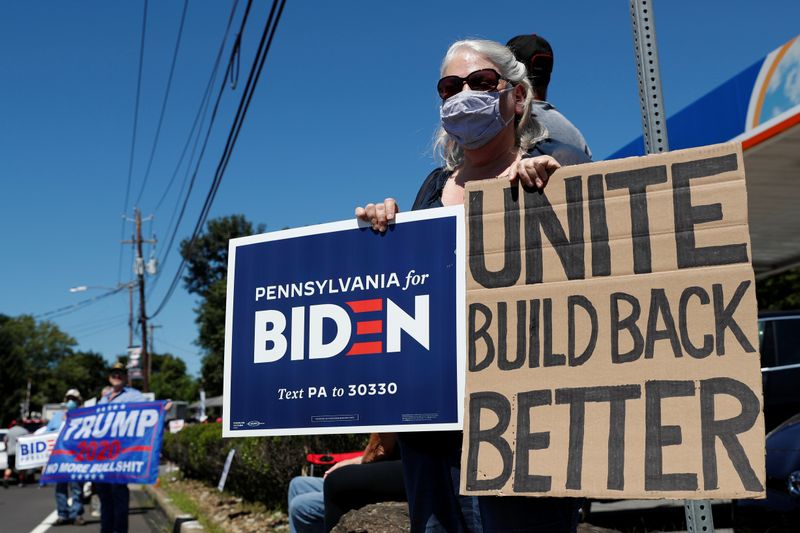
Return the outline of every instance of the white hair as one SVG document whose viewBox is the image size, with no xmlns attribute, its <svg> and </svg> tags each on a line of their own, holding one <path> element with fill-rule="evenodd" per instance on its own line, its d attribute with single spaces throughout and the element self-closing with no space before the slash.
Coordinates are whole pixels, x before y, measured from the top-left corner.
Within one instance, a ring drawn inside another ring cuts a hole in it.
<svg viewBox="0 0 800 533">
<path fill-rule="evenodd" d="M 516 144 L 521 150 L 526 151 L 537 142 L 547 137 L 547 130 L 531 116 L 531 107 L 533 99 L 533 89 L 527 77 L 527 70 L 523 63 L 519 62 L 509 48 L 497 42 L 488 40 L 461 40 L 452 44 L 443 59 L 440 75 L 444 75 L 447 66 L 457 53 L 463 49 L 468 49 L 484 57 L 494 65 L 502 77 L 507 79 L 514 85 L 522 85 L 525 90 L 525 98 L 522 112 L 515 120 L 515 134 Z M 441 158 L 447 170 L 453 170 L 463 162 L 464 155 L 461 146 L 440 126 L 435 134 L 434 145 L 434 153 Z"/>
</svg>

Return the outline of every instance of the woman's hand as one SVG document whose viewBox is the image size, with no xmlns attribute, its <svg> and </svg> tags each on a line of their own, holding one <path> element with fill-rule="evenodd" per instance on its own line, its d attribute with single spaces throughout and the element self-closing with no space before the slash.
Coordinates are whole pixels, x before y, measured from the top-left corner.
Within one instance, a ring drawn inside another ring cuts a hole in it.
<svg viewBox="0 0 800 533">
<path fill-rule="evenodd" d="M 395 216 L 400 210 L 393 198 L 387 198 L 382 203 L 374 204 L 370 203 L 363 207 L 356 207 L 355 214 L 358 219 L 371 224 L 373 230 L 381 232 L 385 232 L 390 221 L 394 220 Z"/>
<path fill-rule="evenodd" d="M 509 176 L 509 180 L 513 185 L 519 180 L 523 187 L 530 188 L 543 189 L 546 185 L 550 177 L 561 165 L 551 156 L 544 155 L 535 157 L 522 159 L 510 169 Z"/>
<path fill-rule="evenodd" d="M 363 456 L 359 456 L 354 458 L 348 459 L 338 462 L 332 466 L 324 473 L 323 477 L 325 477 L 337 469 L 344 466 L 356 464 L 361 464 Z"/>
</svg>

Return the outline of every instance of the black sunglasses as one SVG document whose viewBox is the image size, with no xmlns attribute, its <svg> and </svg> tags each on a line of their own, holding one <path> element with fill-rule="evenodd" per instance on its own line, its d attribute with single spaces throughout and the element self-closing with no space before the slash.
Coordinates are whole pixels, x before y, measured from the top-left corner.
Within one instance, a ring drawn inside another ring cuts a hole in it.
<svg viewBox="0 0 800 533">
<path fill-rule="evenodd" d="M 446 76 L 440 79 L 437 85 L 438 95 L 445 100 L 461 92 L 465 81 L 470 89 L 476 91 L 493 91 L 497 89 L 500 80 L 511 81 L 503 77 L 494 69 L 488 68 L 475 71 L 464 77 L 454 76 Z"/>
</svg>

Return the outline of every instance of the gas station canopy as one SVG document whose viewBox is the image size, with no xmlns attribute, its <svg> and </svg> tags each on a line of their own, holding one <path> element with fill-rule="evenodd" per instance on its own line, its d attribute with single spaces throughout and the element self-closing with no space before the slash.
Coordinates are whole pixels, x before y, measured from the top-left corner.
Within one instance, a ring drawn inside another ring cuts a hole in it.
<svg viewBox="0 0 800 533">
<path fill-rule="evenodd" d="M 763 278 L 800 265 L 800 37 L 796 37 L 666 120 L 670 149 L 674 150 L 738 140 L 743 146 L 747 183 L 753 263 L 757 278 Z M 639 137 L 610 156 L 609 159 L 644 155 L 644 140 Z"/>
</svg>

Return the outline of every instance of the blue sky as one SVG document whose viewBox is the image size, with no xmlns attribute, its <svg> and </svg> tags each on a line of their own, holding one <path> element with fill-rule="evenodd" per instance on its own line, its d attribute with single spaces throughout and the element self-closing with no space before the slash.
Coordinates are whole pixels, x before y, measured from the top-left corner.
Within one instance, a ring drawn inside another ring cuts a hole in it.
<svg viewBox="0 0 800 533">
<path fill-rule="evenodd" d="M 642 133 L 628 1 L 492 2 L 430 2 L 306 1 L 288 0 L 261 79 L 209 217 L 240 213 L 272 230 L 350 218 L 354 206 L 393 195 L 407 209 L 425 175 L 435 166 L 429 146 L 439 117 L 436 85 L 440 61 L 450 42 L 476 36 L 502 41 L 520 33 L 540 33 L 552 43 L 556 62 L 548 98 L 582 130 L 597 160 L 603 158 Z M 149 1 L 140 105 L 129 204 L 124 204 L 131 150 L 143 1 L 52 1 L 8 2 L 0 5 L 0 158 L 0 314 L 44 313 L 104 292 L 69 293 L 75 285 L 111 286 L 131 279 L 131 250 L 120 245 L 122 213 L 130 214 L 141 189 L 140 209 L 155 219 L 143 227 L 159 239 L 155 254 L 163 256 L 186 165 L 180 166 L 175 183 L 160 203 L 191 129 L 233 1 L 190 0 L 163 126 L 147 184 L 142 186 L 160 111 L 183 5 L 181 0 Z M 670 115 L 800 33 L 800 2 L 692 1 L 654 2 L 665 105 Z M 177 242 L 189 235 L 209 187 L 270 3 L 256 0 L 242 40 L 241 79 L 235 90 L 227 89 L 183 222 L 147 304 L 150 312 L 161 302 L 178 265 Z M 78 339 L 80 349 L 98 351 L 111 361 L 128 346 L 126 291 L 53 320 Z M 195 345 L 194 300 L 181 286 L 156 318 L 155 349 L 183 357 L 192 373 L 199 372 L 201 353 Z M 234 26 L 238 26 L 246 1 L 240 0 Z M 233 40 L 232 34 L 224 46 L 227 59 Z"/>
</svg>

